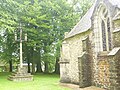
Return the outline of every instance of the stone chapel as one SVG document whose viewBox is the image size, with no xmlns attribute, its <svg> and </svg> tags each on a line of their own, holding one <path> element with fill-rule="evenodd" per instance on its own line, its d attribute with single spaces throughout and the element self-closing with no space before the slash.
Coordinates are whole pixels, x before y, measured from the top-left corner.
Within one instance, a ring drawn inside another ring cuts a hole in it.
<svg viewBox="0 0 120 90">
<path fill-rule="evenodd" d="M 62 44 L 60 62 L 60 82 L 67 83 L 72 83 L 77 84 L 82 88 L 89 86 L 95 86 L 103 88 L 109 90 L 120 90 L 120 0 L 96 0 L 94 4 L 92 6 L 76 25 L 69 33 L 65 33 L 65 37 Z"/>
</svg>

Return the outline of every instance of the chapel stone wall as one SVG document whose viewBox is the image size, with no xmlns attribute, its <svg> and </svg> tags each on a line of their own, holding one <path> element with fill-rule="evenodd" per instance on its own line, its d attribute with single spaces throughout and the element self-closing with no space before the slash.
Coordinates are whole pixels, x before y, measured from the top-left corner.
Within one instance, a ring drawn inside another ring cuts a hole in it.
<svg viewBox="0 0 120 90">
<path fill-rule="evenodd" d="M 71 82 L 69 73 L 70 71 L 70 64 L 69 66 L 70 62 L 70 58 L 69 47 L 69 43 L 65 41 L 62 43 L 61 54 L 60 63 L 59 61 L 60 65 L 60 82 L 69 83 Z"/>
<path fill-rule="evenodd" d="M 97 61 L 98 60 L 96 72 L 97 74 L 96 73 L 95 84 L 98 88 L 99 87 L 107 89 L 110 87 L 110 77 L 109 79 L 110 75 L 110 70 L 109 72 L 110 65 L 108 59 L 108 52 L 100 52 L 97 57 Z"/>
<path fill-rule="evenodd" d="M 62 51 L 62 53 L 61 57 L 64 63 L 65 59 L 66 56 L 66 60 L 69 59 L 68 62 L 69 60 L 69 66 L 67 67 L 69 67 L 67 71 L 70 71 L 68 73 L 70 74 L 68 75 L 70 79 L 71 83 L 78 84 L 79 84 L 79 71 L 78 67 L 79 69 L 78 64 L 78 57 L 82 55 L 83 51 L 83 49 L 82 40 L 88 36 L 91 31 L 89 31 L 84 33 L 74 36 L 76 37 L 71 37 L 71 38 L 64 40 L 68 43 L 66 44 L 69 44 L 69 52 L 65 51 Z M 65 68 L 65 64 L 64 66 L 60 63 L 61 67 L 64 67 Z M 63 70 L 63 71 L 60 72 L 63 72 L 64 70 L 64 69 L 60 69 Z M 69 54 L 70 55 L 67 54 L 68 52 Z M 63 44 L 62 47 L 64 46 Z M 68 49 L 63 49 L 66 50 Z"/>
<path fill-rule="evenodd" d="M 97 28 L 101 28 L 97 25 L 100 25 L 97 14 L 99 13 L 95 13 L 92 19 L 93 20 L 92 24 L 94 25 L 92 25 L 93 33 L 91 42 L 92 48 L 91 46 L 92 56 L 92 67 L 93 65 L 92 70 L 92 84 L 95 86 L 108 89 L 110 85 L 109 76 L 109 65 L 110 67 L 108 60 L 108 55 L 107 57 L 108 52 L 103 52 L 101 48 L 101 44 L 99 43 L 101 43 L 100 38 L 100 30 Z"/>
<path fill-rule="evenodd" d="M 120 18 L 119 20 L 115 20 L 114 22 L 114 26 L 113 37 L 113 46 L 115 47 L 119 47 L 120 45 Z"/>
<path fill-rule="evenodd" d="M 120 47 L 114 47 L 110 53 L 109 54 L 109 58 L 110 68 L 109 72 L 110 70 L 110 88 L 108 89 L 113 90 L 120 90 Z"/>
<path fill-rule="evenodd" d="M 79 34 L 79 35 L 73 38 L 71 38 L 70 42 L 69 40 L 70 44 L 70 46 L 71 50 L 70 48 L 71 52 L 71 60 L 70 64 L 72 68 L 71 71 L 71 81 L 72 83 L 76 83 L 79 84 L 80 83 L 80 79 L 79 76 L 80 78 L 79 71 L 78 58 L 80 56 L 83 54 L 83 49 L 84 49 L 82 40 L 86 38 L 87 36 L 88 38 L 88 35 L 92 32 L 90 31 L 86 32 L 82 34 Z"/>
<path fill-rule="evenodd" d="M 110 70 L 109 69 L 110 73 L 110 90 L 120 90 L 120 18 L 116 18 L 118 19 L 114 20 L 114 24 L 113 39 L 113 47 L 112 51 L 108 54 L 109 56 Z M 120 17 L 120 15 L 118 16 L 116 17 Z"/>
<path fill-rule="evenodd" d="M 70 75 L 71 83 L 79 84 L 79 75 L 78 71 L 79 73 L 78 68 L 78 57 L 82 52 L 82 46 L 81 37 L 83 37 L 82 34 L 81 36 L 73 37 L 68 40 L 68 41 L 70 45 L 70 58 L 71 56 L 70 61 L 70 74 L 69 72 Z"/>
</svg>

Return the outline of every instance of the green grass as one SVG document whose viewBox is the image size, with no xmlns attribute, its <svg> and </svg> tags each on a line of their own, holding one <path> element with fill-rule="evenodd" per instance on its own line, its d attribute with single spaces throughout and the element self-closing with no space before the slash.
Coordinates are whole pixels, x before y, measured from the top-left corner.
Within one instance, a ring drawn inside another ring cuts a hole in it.
<svg viewBox="0 0 120 90">
<path fill-rule="evenodd" d="M 38 74 L 34 75 L 34 81 L 26 82 L 15 82 L 7 80 L 7 78 L 10 73 L 0 73 L 0 90 L 71 90 L 71 89 L 63 87 L 59 85 L 59 76 L 57 75 L 50 74 L 52 75 Z"/>
</svg>

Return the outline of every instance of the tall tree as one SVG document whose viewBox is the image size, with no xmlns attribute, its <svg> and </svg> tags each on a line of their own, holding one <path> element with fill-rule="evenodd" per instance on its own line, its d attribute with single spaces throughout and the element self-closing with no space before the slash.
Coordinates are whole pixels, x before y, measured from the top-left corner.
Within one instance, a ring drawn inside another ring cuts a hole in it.
<svg viewBox="0 0 120 90">
<path fill-rule="evenodd" d="M 24 44 L 23 45 L 24 49 L 23 52 L 24 56 L 23 60 L 28 63 L 28 72 L 30 72 L 30 63 L 33 63 L 32 68 L 33 74 L 35 71 L 35 64 L 37 64 L 37 72 L 41 72 L 42 71 L 42 67 L 44 64 L 45 68 L 44 72 L 51 72 L 56 71 L 54 72 L 59 73 L 59 66 L 58 62 L 59 62 L 61 42 L 64 37 L 64 33 L 70 31 L 73 26 L 78 22 L 79 18 L 79 17 L 83 16 L 91 4 L 88 4 L 89 0 L 84 0 L 84 2 L 82 2 L 78 0 L 73 0 L 73 2 L 68 4 L 67 0 L 1 0 L 0 3 L 3 3 L 1 4 L 0 5 L 0 27 L 4 29 L 4 32 L 7 32 L 7 39 L 2 41 L 5 46 L 5 50 L 2 50 L 2 54 L 3 53 L 7 52 L 12 57 L 18 58 L 19 54 L 18 49 L 17 49 L 19 45 L 18 43 L 13 43 L 14 41 L 13 36 L 14 38 L 14 29 L 15 31 L 21 22 L 22 26 L 23 32 L 28 34 L 28 41 Z M 13 58 L 8 58 L 11 59 Z"/>
</svg>

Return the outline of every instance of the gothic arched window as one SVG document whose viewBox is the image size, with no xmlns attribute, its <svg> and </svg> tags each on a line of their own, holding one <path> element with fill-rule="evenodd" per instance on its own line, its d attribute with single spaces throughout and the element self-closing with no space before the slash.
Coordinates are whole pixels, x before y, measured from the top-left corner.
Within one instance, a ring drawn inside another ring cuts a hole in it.
<svg viewBox="0 0 120 90">
<path fill-rule="evenodd" d="M 113 49 L 112 48 L 111 41 L 111 36 L 110 23 L 110 19 L 108 17 L 107 22 L 107 26 L 108 38 L 108 42 L 109 50 Z"/>
<path fill-rule="evenodd" d="M 106 38 L 106 31 L 105 27 L 105 23 L 102 19 L 101 28 L 102 26 L 102 39 L 103 51 L 107 51 Z"/>
<path fill-rule="evenodd" d="M 94 27 L 95 33 L 94 31 L 95 35 L 95 45 L 96 49 L 95 47 L 96 52 L 99 52 L 106 51 L 104 52 L 108 51 L 109 52 L 112 48 L 112 27 L 111 29 L 112 25 L 111 27 L 112 23 L 111 25 L 111 20 L 109 12 L 107 9 L 106 5 L 102 4 L 104 5 L 101 4 L 98 8 L 95 14 L 96 14 L 94 18 L 95 18 L 94 21 L 94 25 L 95 23 Z"/>
</svg>

